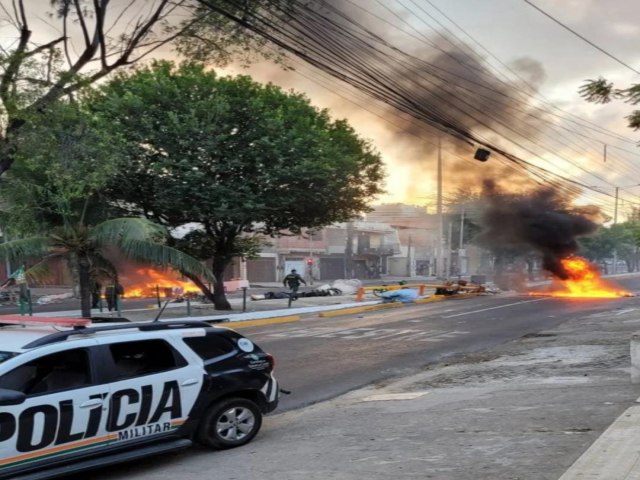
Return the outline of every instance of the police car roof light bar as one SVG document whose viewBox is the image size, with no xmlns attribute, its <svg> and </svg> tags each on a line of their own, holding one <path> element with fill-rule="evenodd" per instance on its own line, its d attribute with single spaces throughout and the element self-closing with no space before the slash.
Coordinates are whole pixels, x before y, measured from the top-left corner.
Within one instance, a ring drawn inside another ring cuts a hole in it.
<svg viewBox="0 0 640 480">
<path fill-rule="evenodd" d="M 141 331 L 152 331 L 176 328 L 212 328 L 212 325 L 203 321 L 166 321 L 162 322 L 140 323 L 131 323 L 123 325 L 112 325 L 70 330 L 58 332 L 42 337 L 27 344 L 22 347 L 24 349 L 29 349 L 63 341 L 74 335 L 85 335 L 102 332 L 129 329 L 137 329 Z"/>
<path fill-rule="evenodd" d="M 17 325 L 40 325 L 66 327 L 85 327 L 91 324 L 91 320 L 89 319 L 58 317 L 40 317 L 11 315 L 2 315 L 0 318 L 0 325 L 4 324 Z"/>
</svg>

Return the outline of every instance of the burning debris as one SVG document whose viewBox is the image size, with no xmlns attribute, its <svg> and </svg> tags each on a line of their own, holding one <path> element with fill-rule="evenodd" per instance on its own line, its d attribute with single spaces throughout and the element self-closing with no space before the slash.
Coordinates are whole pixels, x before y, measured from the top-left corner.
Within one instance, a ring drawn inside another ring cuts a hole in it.
<svg viewBox="0 0 640 480">
<path fill-rule="evenodd" d="M 629 296 L 633 296 L 633 294 L 622 289 L 614 283 L 605 280 L 601 278 L 598 268 L 587 260 L 578 256 L 574 256 L 560 260 L 564 270 L 568 274 L 568 278 L 564 280 L 557 279 L 552 283 L 552 287 L 549 291 L 532 293 L 530 295 L 562 297 L 603 298 L 615 298 Z"/>
<path fill-rule="evenodd" d="M 579 248 L 577 237 L 593 233 L 599 227 L 595 220 L 600 211 L 590 207 L 575 207 L 570 205 L 570 201 L 555 190 L 545 187 L 528 194 L 506 194 L 498 191 L 492 181 L 486 181 L 484 191 L 488 204 L 483 219 L 484 230 L 480 236 L 480 241 L 488 248 L 498 254 L 505 251 L 516 252 L 523 254 L 534 251 L 542 255 L 543 268 L 554 276 L 553 290 L 542 294 L 563 297 L 579 297 L 612 298 L 632 295 L 616 285 L 601 278 L 598 268 L 587 260 L 576 255 Z"/>
<path fill-rule="evenodd" d="M 125 270 L 121 275 L 121 281 L 125 288 L 125 296 L 128 298 L 150 298 L 158 296 L 162 298 L 179 297 L 191 293 L 197 294 L 201 293 L 200 289 L 190 281 L 181 280 L 178 276 L 169 271 L 161 271 L 148 267 L 141 267 L 135 269 Z"/>
</svg>

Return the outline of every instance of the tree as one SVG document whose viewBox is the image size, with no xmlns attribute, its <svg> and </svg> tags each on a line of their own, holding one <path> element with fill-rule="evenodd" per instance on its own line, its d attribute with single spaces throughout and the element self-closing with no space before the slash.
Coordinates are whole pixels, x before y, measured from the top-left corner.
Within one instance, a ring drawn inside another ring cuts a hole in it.
<svg viewBox="0 0 640 480">
<path fill-rule="evenodd" d="M 237 242 L 251 234 L 274 235 L 284 231 L 298 235 L 302 230 L 347 220 L 368 209 L 368 202 L 382 191 L 380 184 L 384 175 L 380 156 L 343 120 L 331 120 L 328 113 L 312 107 L 303 95 L 284 92 L 276 86 L 255 84 L 249 77 L 220 77 L 191 62 L 176 69 L 172 63 L 161 62 L 128 75 L 120 74 L 89 101 L 95 112 L 127 138 L 132 161 L 114 183 L 111 194 L 131 213 L 138 213 L 172 228 L 191 222 L 198 224 L 200 240 L 207 239 L 209 255 L 213 257 L 212 269 L 216 279 L 213 293 L 208 292 L 218 309 L 231 308 L 224 294 L 223 275 L 232 258 L 243 253 L 244 247 Z"/>
<path fill-rule="evenodd" d="M 51 0 L 47 2 L 51 8 L 47 20 L 41 20 L 43 0 L 13 0 L 11 9 L 4 6 L 6 2 L 0 3 L 0 18 L 4 27 L 11 26 L 15 31 L 15 43 L 6 38 L 3 44 L 13 46 L 0 48 L 0 115 L 2 119 L 2 130 L 0 134 L 0 176 L 10 168 L 16 159 L 18 140 L 25 125 L 29 124 L 63 98 L 75 95 L 86 86 L 102 79 L 117 70 L 135 63 L 184 35 L 194 38 L 199 23 L 206 22 L 211 31 L 207 39 L 208 59 L 222 65 L 237 57 L 249 60 L 254 52 L 267 57 L 278 57 L 272 50 L 264 49 L 264 40 L 211 10 L 199 10 L 197 0 L 132 0 L 125 2 L 111 2 L 107 0 Z M 237 7 L 227 7 L 239 15 L 262 4 L 264 0 L 256 0 Z M 38 31 L 37 41 L 33 33 L 34 23 Z M 44 32 L 57 32 L 47 38 Z M 211 0 L 215 4 L 225 0 Z"/>
<path fill-rule="evenodd" d="M 580 87 L 579 92 L 583 98 L 590 102 L 603 104 L 608 103 L 614 99 L 620 99 L 632 105 L 637 105 L 640 101 L 640 84 L 633 84 L 626 88 L 622 89 L 614 88 L 614 84 L 602 77 L 588 80 Z M 640 110 L 634 110 L 632 113 L 625 117 L 628 121 L 628 126 L 634 130 L 640 129 Z"/>
<path fill-rule="evenodd" d="M 579 238 L 579 243 L 581 248 L 580 253 L 591 260 L 602 265 L 605 274 L 609 274 L 606 263 L 606 259 L 612 258 L 616 245 L 614 237 L 609 228 L 602 226 L 598 231 L 591 235 Z"/>
<path fill-rule="evenodd" d="M 0 258 L 19 262 L 32 261 L 26 275 L 33 279 L 46 276 L 48 264 L 57 259 L 64 259 L 75 274 L 79 286 L 82 316 L 91 317 L 91 281 L 101 275 L 114 277 L 118 274 L 108 259 L 108 253 L 113 250 L 127 258 L 166 267 L 170 265 L 182 271 L 212 279 L 211 274 L 198 261 L 175 249 L 163 244 L 167 234 L 164 228 L 143 218 L 119 218 L 104 220 L 110 213 L 98 193 L 117 171 L 122 160 L 116 137 L 112 136 L 99 119 L 68 104 L 60 103 L 25 129 L 24 140 L 28 142 L 19 151 L 21 162 L 1 180 L 0 196 L 2 228 L 21 238 L 0 244 Z"/>
</svg>

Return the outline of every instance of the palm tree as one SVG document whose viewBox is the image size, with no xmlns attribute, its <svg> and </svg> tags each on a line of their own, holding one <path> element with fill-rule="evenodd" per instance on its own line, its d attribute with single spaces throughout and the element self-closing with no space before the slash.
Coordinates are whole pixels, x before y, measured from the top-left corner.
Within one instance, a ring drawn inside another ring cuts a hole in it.
<svg viewBox="0 0 640 480">
<path fill-rule="evenodd" d="M 87 318 L 91 317 L 91 293 L 92 281 L 97 272 L 110 272 L 113 276 L 116 270 L 104 255 L 106 251 L 116 251 L 127 259 L 151 264 L 161 267 L 172 267 L 179 271 L 214 281 L 214 275 L 196 259 L 176 249 L 167 246 L 162 243 L 167 231 L 163 227 L 143 218 L 116 218 L 92 226 L 82 223 L 66 223 L 61 227 L 53 228 L 48 234 L 15 240 L 0 244 L 0 258 L 20 261 L 31 260 L 37 262 L 25 272 L 30 279 L 42 278 L 48 271 L 48 264 L 60 258 L 65 259 L 77 276 L 81 302 L 82 317 Z"/>
</svg>

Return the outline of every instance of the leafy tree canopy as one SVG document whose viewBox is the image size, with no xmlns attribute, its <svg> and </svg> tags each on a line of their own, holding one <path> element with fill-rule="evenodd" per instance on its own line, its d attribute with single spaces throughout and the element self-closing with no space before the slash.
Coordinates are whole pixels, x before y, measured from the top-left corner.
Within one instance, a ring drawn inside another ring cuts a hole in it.
<svg viewBox="0 0 640 480">
<path fill-rule="evenodd" d="M 47 277 L 49 263 L 61 259 L 67 263 L 79 286 L 83 316 L 90 316 L 91 281 L 99 277 L 114 277 L 118 274 L 108 258 L 114 251 L 127 258 L 164 267 L 170 266 L 209 279 L 214 278 L 197 260 L 163 243 L 168 233 L 164 227 L 143 218 L 110 218 L 111 212 L 101 195 L 102 191 L 118 170 L 123 158 L 119 138 L 103 125 L 99 117 L 77 108 L 73 104 L 59 103 L 24 130 L 24 146 L 18 150 L 22 161 L 4 177 L 0 178 L 0 220 L 3 231 L 11 232 L 11 240 L 0 245 L 0 258 L 21 263 L 29 262 L 28 276 L 34 281 Z"/>
<path fill-rule="evenodd" d="M 303 228 L 312 228 L 346 220 L 368 209 L 368 203 L 382 191 L 380 184 L 384 175 L 380 155 L 343 120 L 332 121 L 327 112 L 315 109 L 303 95 L 285 92 L 273 85 L 261 85 L 244 76 L 220 77 L 198 64 L 184 64 L 176 69 L 170 62 L 160 62 L 129 75 L 121 73 L 91 100 L 94 109 L 127 138 L 131 160 L 113 186 L 114 194 L 136 206 L 135 210 L 173 227 L 188 222 L 200 222 L 206 231 L 219 232 L 230 230 L 274 234 L 283 230 L 300 233 Z"/>
<path fill-rule="evenodd" d="M 593 79 L 588 80 L 580 87 L 579 92 L 583 98 L 590 102 L 604 104 L 616 99 L 622 100 L 634 106 L 640 103 L 640 84 L 633 84 L 626 88 L 621 89 L 615 88 L 613 83 L 608 81 L 604 77 L 593 80 Z M 636 131 L 640 129 L 640 110 L 635 109 L 630 114 L 625 117 L 627 119 L 629 127 Z"/>
<path fill-rule="evenodd" d="M 78 94 L 83 88 L 100 80 L 118 70 L 136 63 L 162 48 L 173 44 L 184 36 L 189 37 L 193 46 L 204 43 L 208 52 L 207 60 L 221 66 L 237 58 L 247 63 L 257 56 L 279 59 L 278 53 L 266 48 L 263 38 L 245 29 L 238 22 L 209 8 L 203 11 L 200 0 L 131 0 L 120 2 L 101 0 L 14 0 L 0 4 L 0 21 L 3 26 L 4 46 L 0 53 L 0 174 L 11 168 L 16 158 L 16 137 L 20 136 L 23 128 L 61 99 Z M 240 19 L 247 11 L 263 6 L 268 0 L 254 0 L 229 7 L 226 0 L 208 0 L 211 6 L 222 4 Z M 206 24 L 208 28 L 207 38 L 199 36 L 200 24 Z"/>
<path fill-rule="evenodd" d="M 299 233 L 303 230 L 347 220 L 368 209 L 369 202 L 382 191 L 383 167 L 380 155 L 343 120 L 332 120 L 327 112 L 315 109 L 303 95 L 284 91 L 273 85 L 261 85 L 244 76 L 220 77 L 197 63 L 185 63 L 178 67 L 168 62 L 158 62 L 129 74 L 122 73 L 87 100 L 97 114 L 125 136 L 128 143 L 130 161 L 112 185 L 112 193 L 130 213 L 139 213 L 172 227 L 196 221 L 215 245 L 214 272 L 218 278 L 231 257 L 234 241 L 244 233 L 259 233 L 271 235 L 284 231 Z"/>
</svg>

